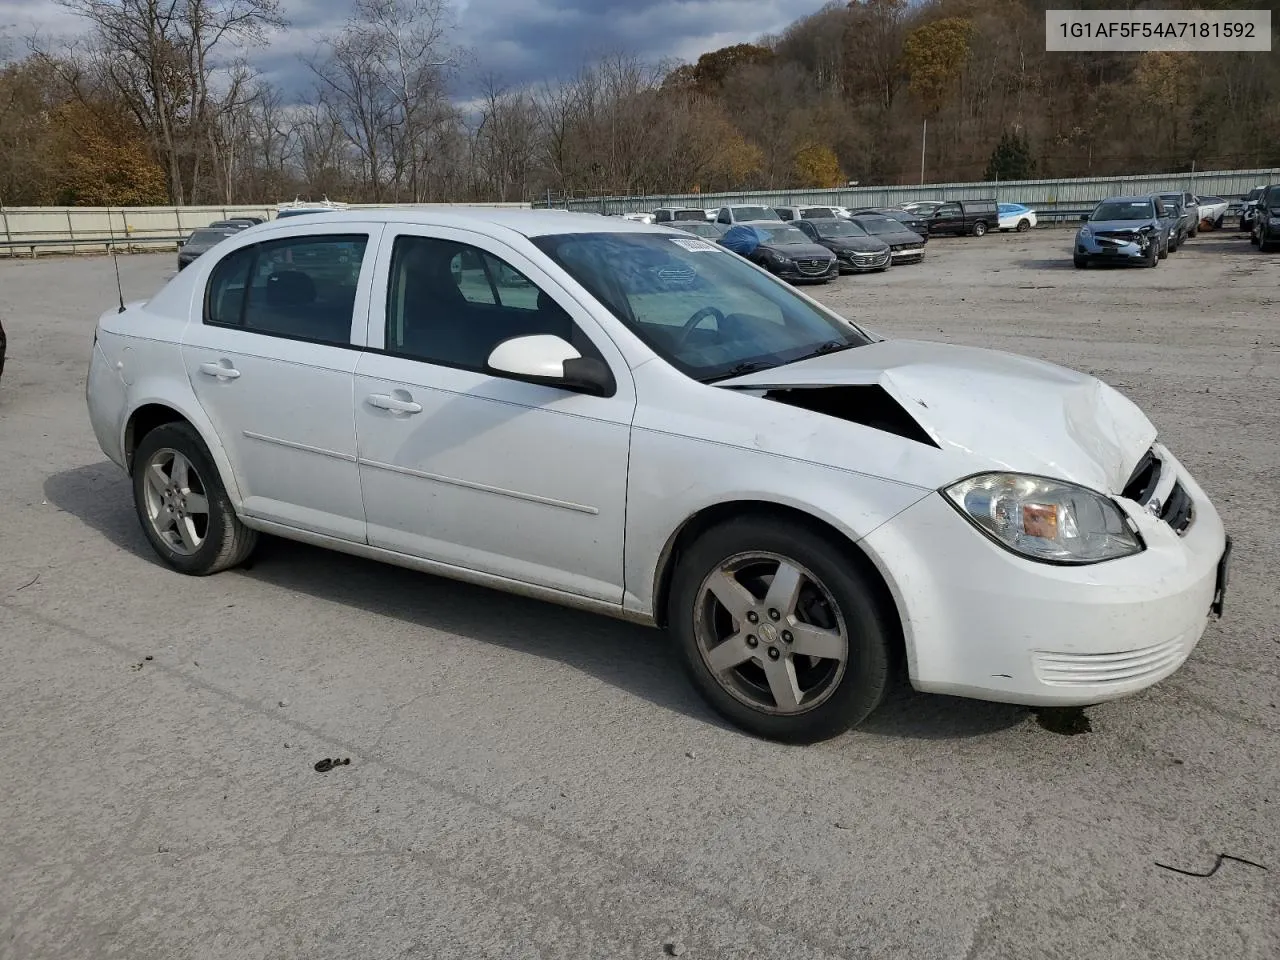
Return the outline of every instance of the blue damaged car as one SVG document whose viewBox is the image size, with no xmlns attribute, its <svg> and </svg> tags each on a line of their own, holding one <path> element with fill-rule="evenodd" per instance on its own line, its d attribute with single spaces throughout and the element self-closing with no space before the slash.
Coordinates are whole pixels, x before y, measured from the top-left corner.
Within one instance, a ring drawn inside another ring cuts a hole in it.
<svg viewBox="0 0 1280 960">
<path fill-rule="evenodd" d="M 1158 199 L 1152 196 L 1109 197 L 1099 203 L 1090 214 L 1083 217 L 1084 223 L 1076 234 L 1073 255 L 1074 266 L 1079 269 L 1098 263 L 1115 263 L 1154 267 L 1168 255 L 1171 223 Z"/>
</svg>

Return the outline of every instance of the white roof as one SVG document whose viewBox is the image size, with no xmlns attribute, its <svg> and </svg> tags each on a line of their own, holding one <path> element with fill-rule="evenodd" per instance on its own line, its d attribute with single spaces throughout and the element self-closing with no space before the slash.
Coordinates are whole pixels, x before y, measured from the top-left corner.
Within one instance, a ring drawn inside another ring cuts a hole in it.
<svg viewBox="0 0 1280 960">
<path fill-rule="evenodd" d="M 573 233 L 622 232 L 670 233 L 670 228 L 619 218 L 604 218 L 596 214 L 568 212 L 561 210 L 451 206 L 431 209 L 400 207 L 372 208 L 342 211 L 325 211 L 277 222 L 302 229 L 311 224 L 355 222 L 396 223 L 462 227 L 473 226 L 480 222 L 508 229 L 528 237 Z"/>
</svg>

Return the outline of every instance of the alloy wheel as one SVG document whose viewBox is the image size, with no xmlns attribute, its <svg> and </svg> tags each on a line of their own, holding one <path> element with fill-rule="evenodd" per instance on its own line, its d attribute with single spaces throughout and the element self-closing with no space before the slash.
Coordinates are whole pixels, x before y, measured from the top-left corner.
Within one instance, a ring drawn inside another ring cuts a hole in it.
<svg viewBox="0 0 1280 960">
<path fill-rule="evenodd" d="M 174 554 L 190 556 L 196 553 L 204 543 L 209 530 L 209 505 L 204 484 L 196 469 L 185 455 L 171 448 L 160 448 L 152 455 L 144 466 L 145 515 L 154 533 Z"/>
<path fill-rule="evenodd" d="M 702 660 L 724 690 L 753 709 L 772 714 L 799 714 L 822 704 L 840 685 L 849 659 L 849 639 L 844 619 L 831 593 L 813 573 L 788 558 L 773 553 L 754 552 L 735 555 L 719 565 L 700 585 L 695 610 L 695 635 Z"/>
</svg>

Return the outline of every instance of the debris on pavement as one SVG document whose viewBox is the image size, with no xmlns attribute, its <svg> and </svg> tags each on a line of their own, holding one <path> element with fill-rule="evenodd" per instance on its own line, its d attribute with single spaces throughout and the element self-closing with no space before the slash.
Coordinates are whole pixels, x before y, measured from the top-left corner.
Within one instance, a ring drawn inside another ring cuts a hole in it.
<svg viewBox="0 0 1280 960">
<path fill-rule="evenodd" d="M 1218 870 L 1226 859 L 1266 871 L 1267 867 L 1261 864 L 1225 853 L 1220 853 L 1211 869 L 1206 872 L 1195 872 L 1182 869 L 1158 862 L 1154 862 L 1156 866 L 1182 875 L 1199 878 L 1205 878 L 1212 877 Z"/>
<path fill-rule="evenodd" d="M 338 758 L 324 758 L 315 764 L 314 768 L 317 772 L 324 773 L 329 771 L 337 767 L 350 764 L 350 758 L 336 759 Z"/>
<path fill-rule="evenodd" d="M 669 956 L 682 956 L 686 951 L 686 947 L 681 941 L 675 941 L 670 943 L 666 944 L 665 949 Z"/>
</svg>

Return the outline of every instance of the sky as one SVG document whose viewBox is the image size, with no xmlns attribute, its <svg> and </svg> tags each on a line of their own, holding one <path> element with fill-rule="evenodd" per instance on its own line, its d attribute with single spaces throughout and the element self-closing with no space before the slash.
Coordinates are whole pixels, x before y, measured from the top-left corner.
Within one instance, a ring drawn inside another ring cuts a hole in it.
<svg viewBox="0 0 1280 960">
<path fill-rule="evenodd" d="M 653 63 L 667 58 L 694 61 L 703 52 L 782 30 L 793 21 L 822 7 L 822 0 L 453 0 L 453 44 L 468 51 L 464 79 L 457 91 L 460 98 L 474 92 L 476 78 L 492 73 L 505 85 L 515 87 L 570 77 L 584 62 L 599 55 L 623 50 Z M 341 26 L 350 14 L 350 0 L 280 0 L 291 27 L 273 36 L 268 46 L 248 51 L 251 62 L 296 98 L 310 86 L 309 71 L 299 58 L 313 53 L 318 35 Z M 52 0 L 0 0 L 0 35 L 7 34 L 16 48 L 34 28 L 50 38 L 73 35 L 82 29 L 80 21 Z"/>
</svg>

